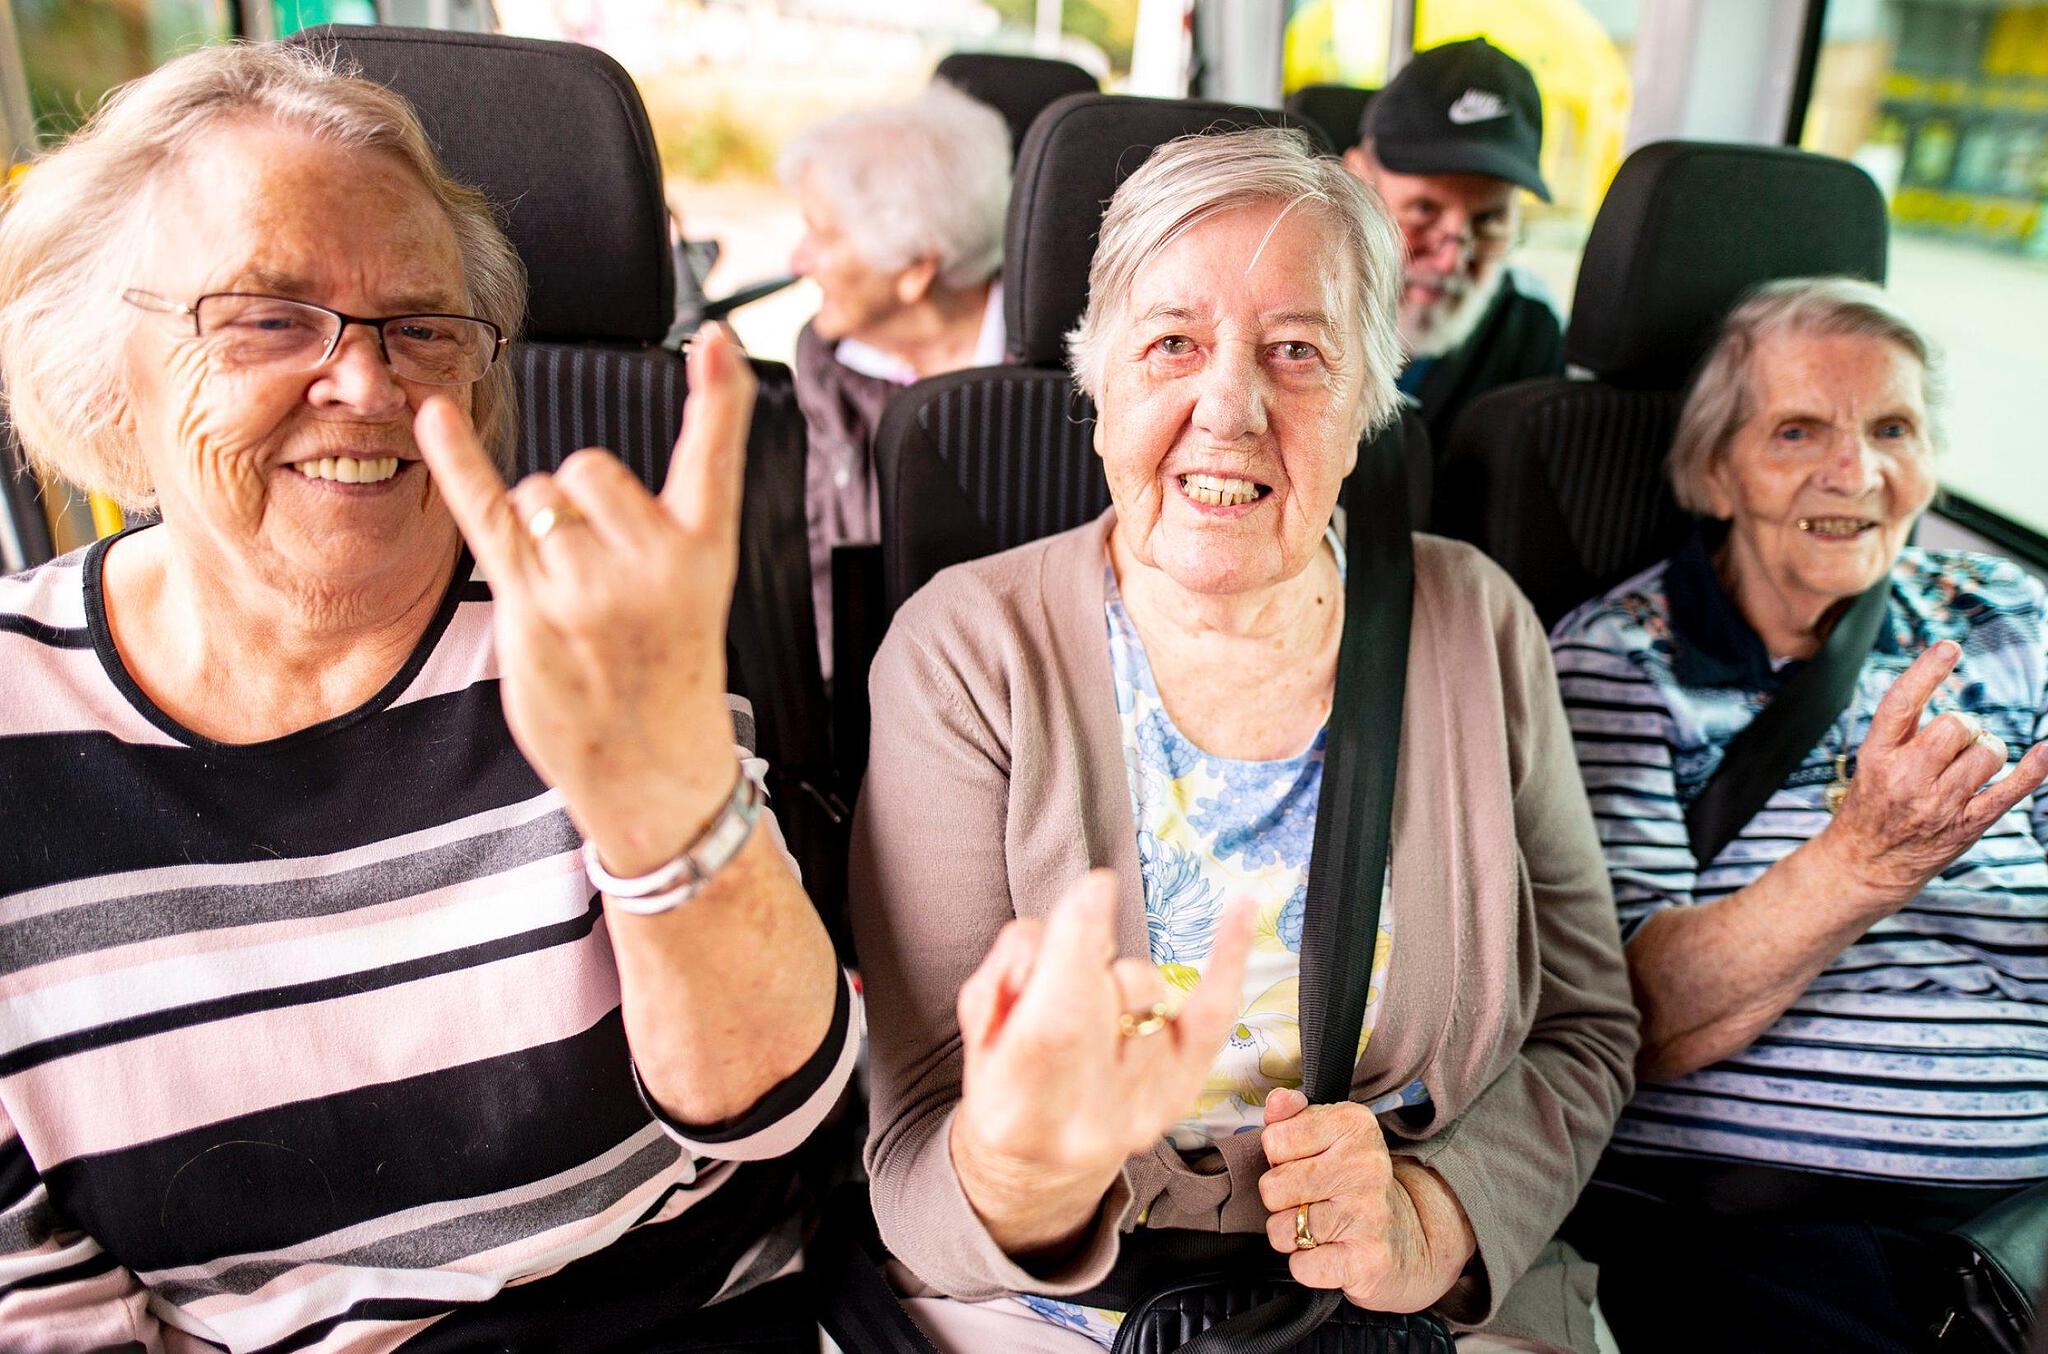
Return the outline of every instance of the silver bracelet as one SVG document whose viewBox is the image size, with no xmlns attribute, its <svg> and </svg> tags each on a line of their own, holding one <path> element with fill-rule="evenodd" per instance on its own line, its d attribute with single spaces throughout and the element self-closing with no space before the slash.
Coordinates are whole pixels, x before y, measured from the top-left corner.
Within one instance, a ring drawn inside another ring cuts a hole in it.
<svg viewBox="0 0 2048 1354">
<path fill-rule="evenodd" d="M 585 873 L 617 909 L 647 917 L 664 913 L 691 899 L 742 850 L 752 834 L 763 802 L 758 787 L 742 768 L 730 797 L 717 815 L 692 844 L 671 861 L 646 874 L 629 877 L 616 876 L 603 867 L 594 843 L 586 840 L 581 851 Z"/>
</svg>

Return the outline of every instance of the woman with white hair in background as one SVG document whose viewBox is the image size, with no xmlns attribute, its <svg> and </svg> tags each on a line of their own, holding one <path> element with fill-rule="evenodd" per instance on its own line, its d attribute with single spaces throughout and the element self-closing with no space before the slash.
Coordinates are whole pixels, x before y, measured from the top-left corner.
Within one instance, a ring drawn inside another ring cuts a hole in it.
<svg viewBox="0 0 2048 1354">
<path fill-rule="evenodd" d="M 754 390 L 743 356 L 720 330 L 699 335 L 671 478 L 657 498 L 609 453 L 586 450 L 506 491 L 512 390 L 501 352 L 524 311 L 524 274 L 483 195 L 450 180 L 403 100 L 296 47 L 237 44 L 184 55 L 124 88 L 18 186 L 0 218 L 0 357 L 12 423 L 38 469 L 161 517 L 0 585 L 0 1315 L 0 1347 L 14 1354 L 81 1351 L 814 1350 L 787 1156 L 824 1117 L 856 1062 L 860 1010 L 780 845 L 723 689 L 725 620 L 736 567 L 740 468 Z"/>
<path fill-rule="evenodd" d="M 1604 845 L 1644 1028 L 1639 1088 L 1572 1232 L 1602 1264 L 1602 1302 L 1625 1349 L 1903 1351 L 1926 1348 L 1931 1328 L 1955 1321 L 1960 1289 L 1934 1235 L 2048 1178 L 2048 802 L 2035 794 L 2048 769 L 2048 592 L 2013 562 L 1907 544 L 1935 492 L 1940 392 L 1933 345 L 1882 290 L 1857 280 L 1826 278 L 1775 282 L 1734 308 L 1684 403 L 1668 468 L 1680 504 L 1710 521 L 1682 551 L 1565 618 L 1552 636 L 1560 680 Z M 1815 716 L 1798 735 L 1745 744 L 1745 732 L 1813 700 Z M 1831 697 L 1810 697 L 1812 679 L 1833 667 L 1841 677 Z"/>
<path fill-rule="evenodd" d="M 1004 361 L 1003 303 L 998 276 L 1011 182 L 1010 136 L 1000 113 L 947 85 L 937 82 L 909 104 L 848 113 L 806 130 L 781 155 L 779 175 L 797 196 L 805 228 L 790 267 L 819 286 L 822 307 L 799 335 L 795 366 L 796 391 L 808 429 L 807 515 L 819 642 L 828 677 L 831 669 L 830 559 L 833 545 L 875 541 L 879 525 L 872 443 L 885 403 L 896 390 L 926 377 Z"/>
<path fill-rule="evenodd" d="M 871 1004 L 873 1110 L 867 1156 L 875 1212 L 915 1317 L 946 1350 L 1086 1350 L 1109 1343 L 1120 1316 L 1077 1298 L 1105 1282 L 1134 1228 L 1249 1234 L 1302 1283 L 1381 1312 L 1435 1311 L 1497 1348 L 1593 1350 L 1590 1271 L 1551 1242 L 1627 1098 L 1636 1036 L 1607 885 L 1539 622 L 1507 576 L 1466 545 L 1414 538 L 1414 602 L 1390 856 L 1365 1031 L 1345 1101 L 1310 1106 L 1303 1095 L 1302 959 L 1307 882 L 1344 616 L 1345 551 L 1332 517 L 1362 437 L 1396 408 L 1398 237 L 1372 192 L 1298 133 L 1261 130 L 1169 142 L 1123 184 L 1107 209 L 1071 357 L 1100 412 L 1094 433 L 1114 507 L 1094 524 L 944 572 L 900 611 L 872 671 L 873 741 L 851 863 L 855 929 Z M 1130 1020 L 1172 992 L 1188 994 L 1176 1019 Z"/>
</svg>

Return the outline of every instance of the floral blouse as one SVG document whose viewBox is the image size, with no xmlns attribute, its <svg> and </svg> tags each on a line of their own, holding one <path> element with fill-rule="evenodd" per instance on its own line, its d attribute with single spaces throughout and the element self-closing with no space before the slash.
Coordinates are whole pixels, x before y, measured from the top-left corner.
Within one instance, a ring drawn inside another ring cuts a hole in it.
<svg viewBox="0 0 2048 1354">
<path fill-rule="evenodd" d="M 1140 638 L 1111 571 L 1105 580 L 1108 638 L 1138 842 L 1150 957 L 1171 987 L 1189 991 L 1207 964 L 1218 922 L 1231 900 L 1250 898 L 1258 914 L 1240 1013 L 1194 1106 L 1167 1134 L 1182 1152 L 1199 1152 L 1224 1137 L 1262 1129 L 1264 1100 L 1273 1089 L 1301 1087 L 1303 1072 L 1298 996 L 1306 882 L 1322 781 L 1326 728 L 1298 755 L 1268 762 L 1213 757 L 1182 735 L 1165 709 Z M 1084 1334 L 1106 1348 L 1112 1344 L 1121 1314 L 1035 1296 L 1016 1299 L 1041 1316 Z M 1391 954 L 1393 917 L 1384 895 L 1360 1048 L 1361 1055 L 1373 1030 Z M 1419 1081 L 1372 1104 L 1376 1113 L 1426 1101 L 1428 1093 Z M 1333 531 L 1327 537 L 1343 570 L 1343 548 Z"/>
</svg>

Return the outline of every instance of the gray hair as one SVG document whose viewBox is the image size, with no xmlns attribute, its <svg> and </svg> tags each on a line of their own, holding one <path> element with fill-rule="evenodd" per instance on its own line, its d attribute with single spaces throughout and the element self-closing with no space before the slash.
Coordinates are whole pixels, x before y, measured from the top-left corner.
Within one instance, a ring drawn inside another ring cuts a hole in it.
<svg viewBox="0 0 2048 1354">
<path fill-rule="evenodd" d="M 135 434 L 124 426 L 123 342 L 137 315 L 118 301 L 139 258 L 154 187 L 209 130 L 234 119 L 264 119 L 341 147 L 394 154 L 414 172 L 447 214 L 460 248 L 469 308 L 514 337 L 527 304 L 524 269 L 484 195 L 449 178 L 412 109 L 400 96 L 339 66 L 336 57 L 289 44 L 244 43 L 210 47 L 187 54 L 114 91 L 77 133 L 35 162 L 0 215 L 0 369 L 9 416 L 33 466 L 138 511 L 154 506 L 154 486 Z M 501 361 L 473 389 L 473 416 L 481 439 L 503 468 L 512 455 L 513 391 L 509 365 Z"/>
<path fill-rule="evenodd" d="M 1946 392 L 1938 347 L 1880 287 L 1848 276 L 1783 279 L 1755 289 L 1730 312 L 1685 397 L 1668 462 L 1668 473 L 1677 502 L 1688 511 L 1704 516 L 1711 512 L 1708 479 L 1718 459 L 1756 411 L 1750 359 L 1761 344 L 1780 335 L 1864 337 L 1895 343 L 1921 364 L 1930 446 L 1941 448 L 1941 416 Z"/>
<path fill-rule="evenodd" d="M 951 290 L 984 283 L 1000 269 L 1011 182 L 1010 132 L 999 112 L 943 82 L 935 82 L 910 103 L 850 112 L 804 130 L 787 145 L 778 162 L 778 176 L 792 188 L 812 170 L 861 257 L 878 270 L 898 271 L 926 258 L 936 259 L 938 283 Z"/>
<path fill-rule="evenodd" d="M 1332 313 L 1345 319 L 1344 342 L 1356 345 L 1362 368 L 1363 431 L 1383 426 L 1398 410 L 1397 378 L 1403 363 L 1396 313 L 1404 257 L 1397 233 L 1377 194 L 1333 158 L 1316 154 L 1308 137 L 1295 129 L 1264 128 L 1180 137 L 1161 146 L 1118 189 L 1107 207 L 1091 267 L 1086 310 L 1067 340 L 1070 363 L 1081 390 L 1099 400 L 1113 331 L 1122 322 L 1135 281 L 1147 264 L 1189 230 L 1220 213 L 1270 201 L 1317 211 L 1332 225 L 1330 254 L 1337 266 L 1320 272 Z"/>
</svg>

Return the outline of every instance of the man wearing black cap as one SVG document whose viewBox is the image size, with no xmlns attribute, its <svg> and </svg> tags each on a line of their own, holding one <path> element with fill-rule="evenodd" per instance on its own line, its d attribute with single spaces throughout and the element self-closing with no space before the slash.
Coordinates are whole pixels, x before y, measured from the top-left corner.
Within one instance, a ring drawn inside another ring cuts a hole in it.
<svg viewBox="0 0 2048 1354">
<path fill-rule="evenodd" d="M 1455 417 L 1474 397 L 1498 385 L 1562 372 L 1562 342 L 1558 319 L 1547 302 L 1518 290 L 1506 258 L 1519 233 L 1519 190 L 1550 200 L 1539 166 L 1542 114 L 1537 87 L 1527 68 L 1483 39 L 1470 39 L 1420 52 L 1373 98 L 1361 123 L 1361 144 L 1345 152 L 1346 167 L 1377 189 L 1406 239 L 1406 268 L 1399 310 L 1400 332 L 1409 357 L 1399 386 L 1417 402 L 1435 448 L 1446 447 Z"/>
</svg>

